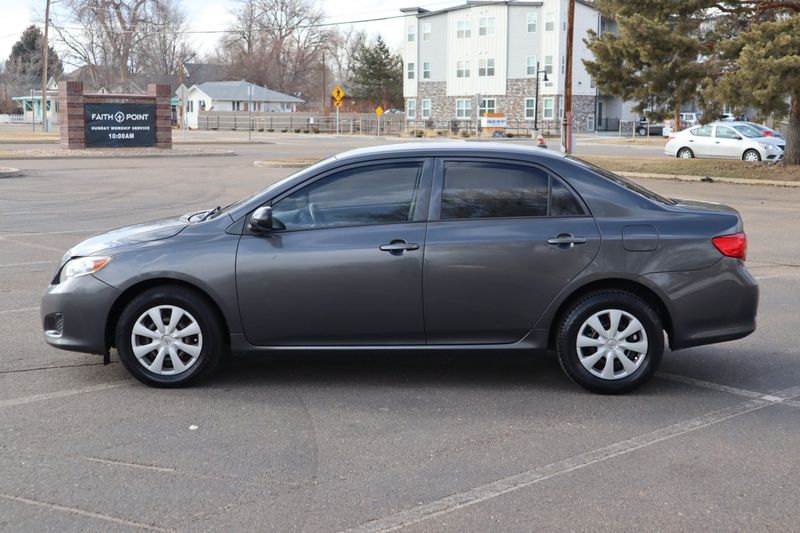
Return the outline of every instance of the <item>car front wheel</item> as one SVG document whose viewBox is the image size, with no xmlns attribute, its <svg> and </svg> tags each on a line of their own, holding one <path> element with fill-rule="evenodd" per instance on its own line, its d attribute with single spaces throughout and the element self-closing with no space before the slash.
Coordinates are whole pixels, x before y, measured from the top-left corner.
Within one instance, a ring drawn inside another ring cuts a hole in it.
<svg viewBox="0 0 800 533">
<path fill-rule="evenodd" d="M 756 162 L 761 161 L 761 157 L 758 151 L 756 150 L 750 149 L 745 152 L 742 159 L 746 161 Z"/>
<path fill-rule="evenodd" d="M 663 327 L 657 314 L 645 301 L 630 293 L 622 291 L 604 291 L 587 296 L 575 303 L 566 313 L 559 326 L 556 344 L 559 361 L 564 371 L 573 381 L 592 392 L 604 394 L 621 394 L 635 389 L 650 379 L 659 365 L 663 355 L 664 345 Z"/>
<path fill-rule="evenodd" d="M 219 319 L 205 299 L 194 292 L 182 287 L 165 286 L 147 290 L 133 299 L 121 313 L 116 330 L 116 343 L 121 361 L 130 373 L 141 382 L 154 387 L 177 387 L 184 386 L 213 371 L 221 359 L 225 345 L 223 341 L 223 330 Z"/>
</svg>

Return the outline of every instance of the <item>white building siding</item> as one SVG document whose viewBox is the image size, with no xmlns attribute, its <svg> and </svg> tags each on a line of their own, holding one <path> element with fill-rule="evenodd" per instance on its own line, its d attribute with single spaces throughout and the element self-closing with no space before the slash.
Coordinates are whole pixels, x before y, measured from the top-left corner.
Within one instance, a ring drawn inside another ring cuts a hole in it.
<svg viewBox="0 0 800 533">
<path fill-rule="evenodd" d="M 507 6 L 503 5 L 492 6 L 482 5 L 447 13 L 447 68 L 446 79 L 448 96 L 455 96 L 481 94 L 504 95 L 506 91 L 507 67 Z M 480 36 L 480 18 L 494 19 L 494 35 Z M 479 76 L 480 60 L 494 60 L 494 74 L 490 76 Z M 458 77 L 459 62 L 469 62 L 469 77 Z M 458 37 L 458 22 L 467 22 L 469 30 L 469 37 Z"/>
<path fill-rule="evenodd" d="M 416 15 L 409 15 L 403 18 L 404 24 L 404 28 L 403 37 L 404 41 L 403 86 L 403 93 L 406 98 L 413 98 L 417 96 L 417 87 L 418 79 L 421 74 L 421 66 L 418 62 L 418 44 L 420 36 L 419 29 L 419 21 Z M 409 27 L 414 28 L 414 41 L 408 41 L 408 31 Z M 413 79 L 409 79 L 409 64 L 413 64 L 413 69 L 414 75 Z"/>
</svg>

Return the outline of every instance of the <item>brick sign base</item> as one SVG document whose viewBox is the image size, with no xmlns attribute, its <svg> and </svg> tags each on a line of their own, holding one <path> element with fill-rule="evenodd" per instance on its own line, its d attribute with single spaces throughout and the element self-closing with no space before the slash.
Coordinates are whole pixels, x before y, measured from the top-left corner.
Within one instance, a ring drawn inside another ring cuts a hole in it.
<svg viewBox="0 0 800 533">
<path fill-rule="evenodd" d="M 60 81 L 59 86 L 59 116 L 61 147 L 68 149 L 86 149 L 85 110 L 85 104 L 141 104 L 155 107 L 155 134 L 153 147 L 168 149 L 172 148 L 172 132 L 170 100 L 171 96 L 171 89 L 169 85 L 156 84 L 148 84 L 146 95 L 110 94 L 97 94 L 83 93 L 83 82 L 67 81 Z"/>
</svg>

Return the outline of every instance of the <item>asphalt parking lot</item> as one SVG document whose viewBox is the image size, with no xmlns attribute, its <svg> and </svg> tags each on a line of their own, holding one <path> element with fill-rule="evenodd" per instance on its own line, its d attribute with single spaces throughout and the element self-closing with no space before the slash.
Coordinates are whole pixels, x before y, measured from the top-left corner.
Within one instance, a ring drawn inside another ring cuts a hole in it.
<svg viewBox="0 0 800 533">
<path fill-rule="evenodd" d="M 376 141 L 309 137 L 253 146 L 234 145 L 235 157 L 14 161 L 27 175 L 0 182 L 0 531 L 344 531 L 551 531 L 797 531 L 800 518 L 800 243 L 796 230 L 800 214 L 800 190 L 651 180 L 644 184 L 663 194 L 727 203 L 742 211 L 750 245 L 748 266 L 762 286 L 758 332 L 740 341 L 666 354 L 658 377 L 634 394 L 618 397 L 594 396 L 568 381 L 552 357 L 466 354 L 292 354 L 232 361 L 217 378 L 187 390 L 154 390 L 134 381 L 116 360 L 104 367 L 100 357 L 54 350 L 43 342 L 38 311 L 39 299 L 60 257 L 70 245 L 93 234 L 127 224 L 232 202 L 293 171 L 253 167 L 256 159 L 323 156 Z"/>
</svg>

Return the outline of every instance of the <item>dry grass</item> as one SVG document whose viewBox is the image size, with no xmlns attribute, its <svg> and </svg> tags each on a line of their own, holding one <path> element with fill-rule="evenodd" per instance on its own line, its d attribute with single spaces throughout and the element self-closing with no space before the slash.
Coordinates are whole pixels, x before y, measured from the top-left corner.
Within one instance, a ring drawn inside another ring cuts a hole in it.
<svg viewBox="0 0 800 533">
<path fill-rule="evenodd" d="M 606 156 L 579 156 L 580 158 L 612 171 L 621 172 L 635 172 L 659 174 L 703 176 L 748 179 L 757 179 L 791 181 L 800 181 L 800 166 L 775 165 L 764 163 L 757 163 L 734 160 L 699 159 L 657 158 L 641 158 Z"/>
<path fill-rule="evenodd" d="M 617 137 L 609 137 L 597 139 L 596 138 L 580 140 L 580 143 L 584 143 L 587 145 L 606 145 L 610 144 L 615 145 L 627 145 L 650 146 L 665 146 L 667 139 L 659 136 L 644 137 L 636 136 L 634 139 L 629 136 Z"/>
<path fill-rule="evenodd" d="M 60 138 L 58 133 L 47 132 L 49 133 L 26 131 L 28 132 L 18 131 L 0 131 L 0 141 L 5 142 L 17 142 L 22 143 L 34 141 L 56 141 Z"/>
</svg>

